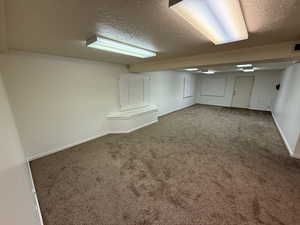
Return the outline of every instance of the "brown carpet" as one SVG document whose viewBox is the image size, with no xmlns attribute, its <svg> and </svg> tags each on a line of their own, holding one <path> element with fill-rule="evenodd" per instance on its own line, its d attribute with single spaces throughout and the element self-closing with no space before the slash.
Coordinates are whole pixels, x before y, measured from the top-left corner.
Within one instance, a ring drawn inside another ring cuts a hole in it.
<svg viewBox="0 0 300 225">
<path fill-rule="evenodd" d="M 109 135 L 32 162 L 31 165 L 45 225 L 135 225 L 139 224 L 150 225 L 291 225 L 300 224 L 300 161 L 290 158 L 269 113 L 265 112 L 209 106 L 195 105 L 195 106 L 161 117 L 158 123 L 129 134 Z"/>
</svg>

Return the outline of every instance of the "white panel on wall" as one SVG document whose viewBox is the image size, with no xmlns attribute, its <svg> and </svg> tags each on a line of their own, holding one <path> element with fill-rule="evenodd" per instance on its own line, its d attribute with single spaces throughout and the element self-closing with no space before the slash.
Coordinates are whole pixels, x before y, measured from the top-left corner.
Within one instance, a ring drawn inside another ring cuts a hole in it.
<svg viewBox="0 0 300 225">
<path fill-rule="evenodd" d="M 146 105 L 150 105 L 151 102 L 150 93 L 151 95 L 150 90 L 151 90 L 150 83 L 151 83 L 150 78 L 149 76 L 144 76 L 144 84 L 143 82 L 144 88 L 144 104 Z"/>
<path fill-rule="evenodd" d="M 211 96 L 222 97 L 225 95 L 226 83 L 227 79 L 224 77 L 205 77 L 201 79 L 200 95 L 205 96 Z"/>
<path fill-rule="evenodd" d="M 185 98 L 189 97 L 193 97 L 194 89 L 193 81 L 192 80 L 191 76 L 185 76 L 184 78 L 184 82 L 183 97 Z"/>
<path fill-rule="evenodd" d="M 142 75 L 128 74 L 124 74 L 120 76 L 119 84 L 120 92 L 120 100 L 121 110 L 129 110 L 135 108 L 149 105 L 150 99 L 150 80 L 148 76 Z"/>
<path fill-rule="evenodd" d="M 125 106 L 129 105 L 129 81 L 128 77 L 124 76 L 120 76 L 119 84 L 120 100 L 121 108 Z"/>
</svg>

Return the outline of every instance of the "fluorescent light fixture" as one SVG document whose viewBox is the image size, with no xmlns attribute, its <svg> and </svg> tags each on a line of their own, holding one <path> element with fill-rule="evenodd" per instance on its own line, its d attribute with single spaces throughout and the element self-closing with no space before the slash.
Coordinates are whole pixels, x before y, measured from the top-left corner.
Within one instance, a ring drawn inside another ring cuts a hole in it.
<svg viewBox="0 0 300 225">
<path fill-rule="evenodd" d="M 203 74 L 214 74 L 216 72 L 212 70 L 208 70 L 206 71 L 202 71 Z"/>
<path fill-rule="evenodd" d="M 205 72 L 202 73 L 206 74 L 214 74 L 216 72 L 214 71 L 209 71 Z"/>
<path fill-rule="evenodd" d="M 255 68 L 249 68 L 245 69 L 242 69 L 243 72 L 254 72 L 255 70 Z"/>
<path fill-rule="evenodd" d="M 95 36 L 86 41 L 86 43 L 87 47 L 101 50 L 106 51 L 122 54 L 141 58 L 147 58 L 151 57 L 156 56 L 156 53 L 151 51 L 136 47 L 129 44 L 127 44 L 103 37 Z"/>
<path fill-rule="evenodd" d="M 198 68 L 185 68 L 187 69 L 183 69 L 186 71 L 198 71 Z"/>
<path fill-rule="evenodd" d="M 169 0 L 169 7 L 181 16 L 199 31 L 216 45 L 221 44 L 233 42 L 248 39 L 248 33 L 247 29 L 241 8 L 239 0 Z"/>
<path fill-rule="evenodd" d="M 241 68 L 253 67 L 252 66 L 252 64 L 239 64 L 241 65 L 236 65 L 236 67 Z"/>
</svg>

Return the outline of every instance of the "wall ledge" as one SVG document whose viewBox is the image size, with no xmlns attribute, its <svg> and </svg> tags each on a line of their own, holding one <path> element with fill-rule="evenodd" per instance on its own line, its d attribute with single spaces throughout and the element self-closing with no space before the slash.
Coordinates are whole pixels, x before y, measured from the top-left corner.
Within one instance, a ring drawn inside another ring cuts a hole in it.
<svg viewBox="0 0 300 225">
<path fill-rule="evenodd" d="M 157 106 L 153 105 L 149 105 L 151 106 L 147 106 L 136 108 L 135 109 L 122 111 L 108 115 L 107 117 L 109 120 L 120 119 L 130 119 L 136 116 L 147 113 L 155 112 L 159 111 L 158 110 Z"/>
<path fill-rule="evenodd" d="M 158 121 L 158 111 L 157 106 L 153 105 L 149 105 L 151 106 L 142 107 L 142 108 L 124 111 L 122 111 L 108 115 L 107 117 L 109 124 L 110 129 L 110 133 L 128 133 L 156 122 Z"/>
</svg>

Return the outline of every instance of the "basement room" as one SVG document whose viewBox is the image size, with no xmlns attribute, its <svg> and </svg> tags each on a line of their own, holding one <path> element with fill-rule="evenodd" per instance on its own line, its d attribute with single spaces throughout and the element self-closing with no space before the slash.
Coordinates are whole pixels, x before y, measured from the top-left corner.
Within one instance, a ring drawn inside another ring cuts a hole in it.
<svg viewBox="0 0 300 225">
<path fill-rule="evenodd" d="M 295 225 L 300 224 L 300 77 L 300 1 L 293 0 L 106 0 L 0 0 L 0 224 L 7 225 Z"/>
</svg>

